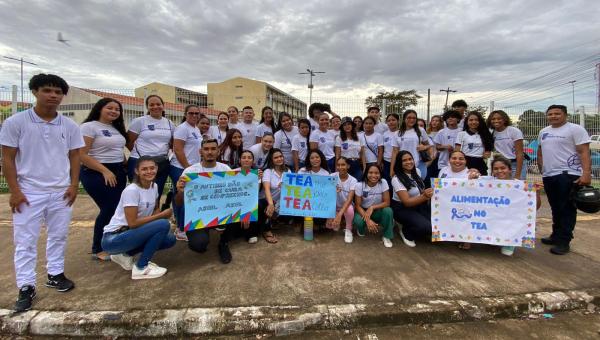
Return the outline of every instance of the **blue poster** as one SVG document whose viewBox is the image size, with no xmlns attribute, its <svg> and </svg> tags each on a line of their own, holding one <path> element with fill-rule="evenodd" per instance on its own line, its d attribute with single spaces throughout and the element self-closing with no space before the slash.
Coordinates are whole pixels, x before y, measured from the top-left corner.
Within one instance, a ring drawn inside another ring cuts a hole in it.
<svg viewBox="0 0 600 340">
<path fill-rule="evenodd" d="M 326 218 L 334 218 L 336 206 L 336 185 L 337 181 L 336 177 L 318 175 L 290 173 L 285 173 L 282 182 L 279 215 Z"/>
<path fill-rule="evenodd" d="M 185 220 L 184 225 L 185 231 L 205 228 L 244 221 L 250 222 L 257 221 L 258 213 L 258 190 L 259 186 L 257 170 L 245 171 L 233 171 L 190 173 L 184 175 L 187 182 L 184 191 Z"/>
</svg>

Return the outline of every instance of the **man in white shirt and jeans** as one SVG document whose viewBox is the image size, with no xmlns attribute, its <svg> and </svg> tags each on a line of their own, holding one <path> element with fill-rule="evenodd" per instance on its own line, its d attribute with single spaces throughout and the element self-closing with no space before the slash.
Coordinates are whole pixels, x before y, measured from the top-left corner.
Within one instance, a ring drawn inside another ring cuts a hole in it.
<svg viewBox="0 0 600 340">
<path fill-rule="evenodd" d="M 37 245 L 43 218 L 47 229 L 47 267 L 48 279 L 45 286 L 64 292 L 74 289 L 74 283 L 64 276 L 64 259 L 68 230 L 72 213 L 72 205 L 77 197 L 80 165 L 79 149 L 85 145 L 77 124 L 70 119 L 58 114 L 57 109 L 69 88 L 67 83 L 57 75 L 37 74 L 30 80 L 29 87 L 36 98 L 35 107 L 18 113 L 8 118 L 0 134 L 0 142 L 4 156 L 3 166 L 10 193 L 9 204 L 13 214 L 14 242 L 15 248 L 14 259 L 17 285 L 19 289 L 19 296 L 15 306 L 15 311 L 20 312 L 30 309 L 35 296 Z"/>
</svg>

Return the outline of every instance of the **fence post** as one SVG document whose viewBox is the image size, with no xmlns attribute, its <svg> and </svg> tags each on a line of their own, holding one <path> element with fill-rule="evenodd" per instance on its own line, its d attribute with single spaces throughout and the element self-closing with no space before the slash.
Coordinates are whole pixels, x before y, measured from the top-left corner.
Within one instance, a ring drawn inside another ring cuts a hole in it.
<svg viewBox="0 0 600 340">
<path fill-rule="evenodd" d="M 387 117 L 387 99 L 383 98 L 385 99 L 382 99 L 382 105 L 381 112 L 382 110 L 382 115 L 384 118 L 384 122 L 385 120 L 386 115 Z"/>
<path fill-rule="evenodd" d="M 493 100 L 491 101 L 490 102 L 490 113 L 494 111 L 495 102 Z"/>
<path fill-rule="evenodd" d="M 13 115 L 17 113 L 18 109 L 18 90 L 17 85 L 12 85 L 12 113 Z"/>
<path fill-rule="evenodd" d="M 427 121 L 429 124 L 430 120 L 430 88 L 428 88 L 427 95 Z"/>
<path fill-rule="evenodd" d="M 143 111 L 143 115 L 144 117 L 147 113 L 147 108 L 145 104 L 147 99 L 147 88 L 144 88 L 144 100 L 142 104 Z"/>
</svg>

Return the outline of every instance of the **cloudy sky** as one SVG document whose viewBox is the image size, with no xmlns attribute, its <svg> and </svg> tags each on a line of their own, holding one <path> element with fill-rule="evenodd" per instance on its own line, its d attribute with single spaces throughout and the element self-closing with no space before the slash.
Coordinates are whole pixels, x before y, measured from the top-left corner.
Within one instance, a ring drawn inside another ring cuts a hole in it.
<svg viewBox="0 0 600 340">
<path fill-rule="evenodd" d="M 569 103 L 571 86 L 562 82 L 577 79 L 577 105 L 596 106 L 593 65 L 600 62 L 600 9 L 597 0 L 550 1 L 546 0 L 516 1 L 399 1 L 203 1 L 185 0 L 169 2 L 157 0 L 135 1 L 16 1 L 0 0 L 0 55 L 24 58 L 39 65 L 25 67 L 25 79 L 40 71 L 60 74 L 75 86 L 95 88 L 134 88 L 154 80 L 204 92 L 207 82 L 218 82 L 238 75 L 266 81 L 299 97 L 306 97 L 308 77 L 296 74 L 309 67 L 326 73 L 315 78 L 315 96 L 363 97 L 383 89 L 431 89 L 435 94 L 449 86 L 471 101 L 489 101 L 496 97 L 512 104 L 554 96 L 551 100 Z M 0 87 L 19 83 L 19 64 L 0 58 Z M 55 40 L 60 31 L 71 46 L 66 46 Z M 534 77 L 551 74 L 536 81 Z M 523 86 L 512 86 L 525 81 Z"/>
</svg>

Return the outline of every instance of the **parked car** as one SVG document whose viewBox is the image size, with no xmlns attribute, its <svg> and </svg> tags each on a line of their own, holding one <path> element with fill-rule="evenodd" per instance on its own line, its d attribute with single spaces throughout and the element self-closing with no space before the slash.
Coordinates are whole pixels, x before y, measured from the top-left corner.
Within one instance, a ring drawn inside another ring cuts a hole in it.
<svg viewBox="0 0 600 340">
<path fill-rule="evenodd" d="M 530 158 L 527 169 L 529 173 L 538 174 L 540 173 L 537 167 L 537 155 L 538 141 L 533 139 L 528 145 L 524 147 L 524 151 Z M 590 144 L 591 153 L 592 173 L 592 177 L 596 178 L 600 178 L 600 149 L 592 149 Z M 597 137 L 599 135 L 594 135 Z"/>
<path fill-rule="evenodd" d="M 593 150 L 599 150 L 600 152 L 600 135 L 592 135 L 591 138 L 590 149 Z"/>
</svg>

